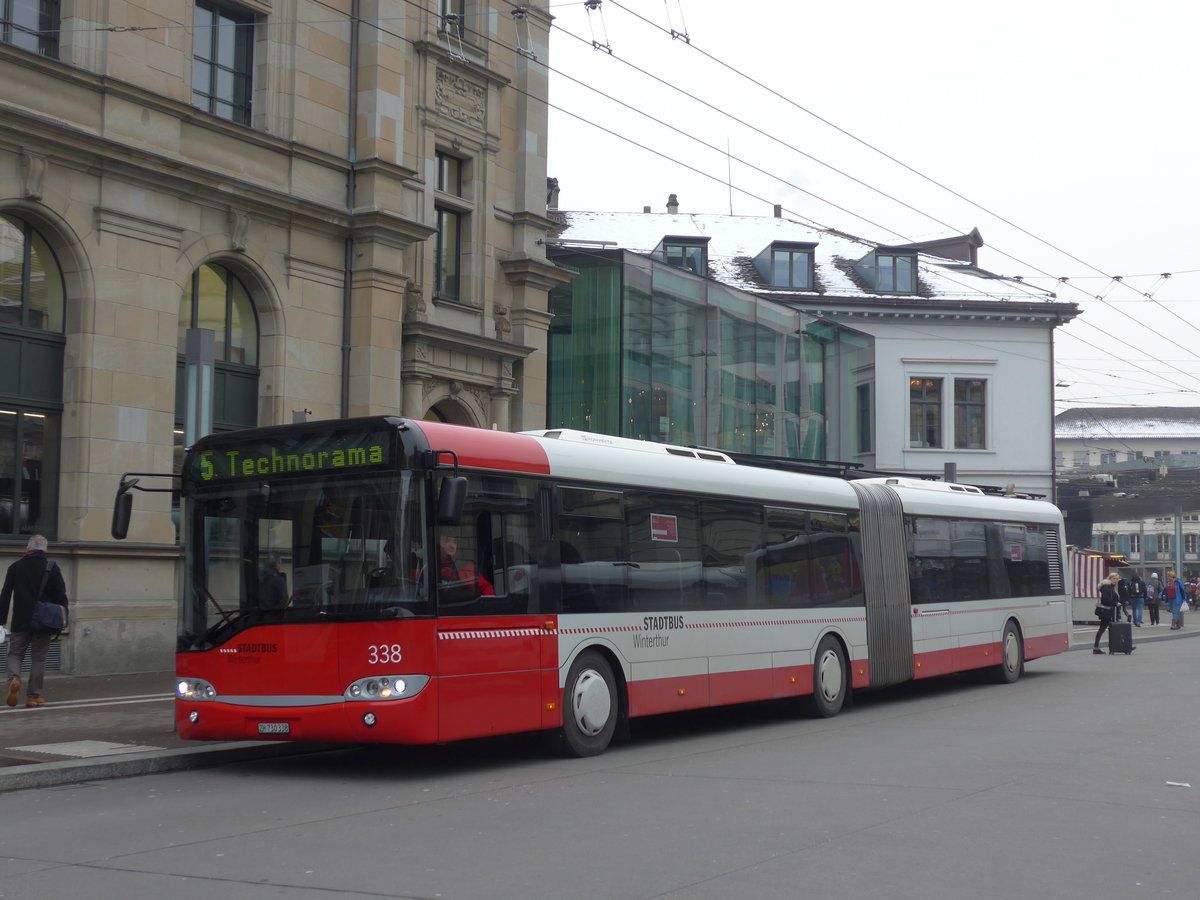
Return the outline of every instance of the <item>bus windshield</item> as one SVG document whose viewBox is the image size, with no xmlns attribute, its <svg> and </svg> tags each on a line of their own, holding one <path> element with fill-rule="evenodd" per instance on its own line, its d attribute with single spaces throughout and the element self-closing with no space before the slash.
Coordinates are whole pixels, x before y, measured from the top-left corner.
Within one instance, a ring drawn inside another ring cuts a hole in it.
<svg viewBox="0 0 1200 900">
<path fill-rule="evenodd" d="M 424 575 L 425 546 L 423 477 L 408 470 L 369 475 L 244 482 L 192 493 L 178 634 L 179 651 L 208 650 L 253 625 L 345 620 L 373 620 L 432 615 L 432 608 Z"/>
</svg>

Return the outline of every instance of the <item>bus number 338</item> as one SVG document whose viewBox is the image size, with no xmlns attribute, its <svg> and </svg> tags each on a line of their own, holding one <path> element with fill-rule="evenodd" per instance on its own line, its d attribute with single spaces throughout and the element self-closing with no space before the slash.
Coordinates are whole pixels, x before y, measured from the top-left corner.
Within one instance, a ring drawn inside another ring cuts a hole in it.
<svg viewBox="0 0 1200 900">
<path fill-rule="evenodd" d="M 369 645 L 367 649 L 367 664 L 375 665 L 399 663 L 402 659 L 402 648 L 400 644 L 384 644 L 380 645 Z"/>
</svg>

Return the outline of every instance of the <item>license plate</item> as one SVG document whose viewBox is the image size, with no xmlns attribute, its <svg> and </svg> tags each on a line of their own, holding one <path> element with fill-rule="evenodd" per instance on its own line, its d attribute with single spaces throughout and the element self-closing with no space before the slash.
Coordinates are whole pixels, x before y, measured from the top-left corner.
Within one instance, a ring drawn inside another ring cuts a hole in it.
<svg viewBox="0 0 1200 900">
<path fill-rule="evenodd" d="M 286 734 L 290 734 L 290 723 L 284 722 L 260 722 L 257 727 L 258 733 L 266 735 L 267 734 L 273 735 Z"/>
</svg>

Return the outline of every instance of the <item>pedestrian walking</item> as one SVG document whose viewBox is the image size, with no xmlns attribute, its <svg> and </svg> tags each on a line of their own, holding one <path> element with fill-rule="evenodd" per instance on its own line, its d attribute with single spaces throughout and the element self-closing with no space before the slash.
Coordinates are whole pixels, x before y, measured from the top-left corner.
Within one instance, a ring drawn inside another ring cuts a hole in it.
<svg viewBox="0 0 1200 900">
<path fill-rule="evenodd" d="M 1141 627 L 1144 619 L 1147 585 L 1136 571 L 1129 580 L 1128 585 L 1129 594 L 1132 605 L 1133 617 L 1133 623 L 1135 627 Z"/>
<path fill-rule="evenodd" d="M 1155 626 L 1159 624 L 1159 613 L 1162 596 L 1162 584 L 1160 579 L 1158 573 L 1152 573 L 1150 579 L 1146 584 L 1146 606 L 1149 614 L 1150 624 Z"/>
<path fill-rule="evenodd" d="M 1095 611 L 1099 621 L 1099 626 L 1094 639 L 1093 654 L 1104 654 L 1100 647 L 1101 637 L 1110 626 L 1118 612 L 1120 608 L 1120 594 L 1117 586 L 1121 579 L 1119 575 L 1114 572 L 1099 586 L 1099 603 Z"/>
<path fill-rule="evenodd" d="M 1122 612 L 1127 620 L 1132 622 L 1132 610 L 1131 597 L 1128 582 L 1120 577 L 1118 573 L 1118 578 L 1116 584 L 1120 600 L 1115 621 L 1120 621 Z"/>
<path fill-rule="evenodd" d="M 26 653 L 30 654 L 30 672 L 26 692 L 26 707 L 35 708 L 44 704 L 42 693 L 45 663 L 53 632 L 33 630 L 34 607 L 39 599 L 60 605 L 66 610 L 68 603 L 62 571 L 47 557 L 48 541 L 43 535 L 34 535 L 29 539 L 24 556 L 9 566 L 0 595 L 0 633 L 9 619 L 10 607 L 12 612 L 10 642 L 7 666 L 7 705 L 16 706 L 21 686 L 20 676 Z"/>
<path fill-rule="evenodd" d="M 1168 569 L 1164 583 L 1163 598 L 1165 602 L 1169 603 L 1172 617 L 1171 630 L 1180 630 L 1183 625 L 1183 619 L 1182 606 L 1187 596 L 1185 586 L 1173 570 Z"/>
</svg>

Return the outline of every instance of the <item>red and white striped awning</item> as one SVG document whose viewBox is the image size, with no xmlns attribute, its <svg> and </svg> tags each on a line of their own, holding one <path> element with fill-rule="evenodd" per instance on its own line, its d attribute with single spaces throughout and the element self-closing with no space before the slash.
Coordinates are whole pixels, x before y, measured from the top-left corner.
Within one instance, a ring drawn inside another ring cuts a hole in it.
<svg viewBox="0 0 1200 900">
<path fill-rule="evenodd" d="M 1099 599 L 1099 586 L 1107 575 L 1109 569 L 1129 566 L 1121 556 L 1114 554 L 1107 554 L 1093 548 L 1069 546 L 1067 550 L 1070 561 L 1074 597 L 1093 599 Z"/>
</svg>

